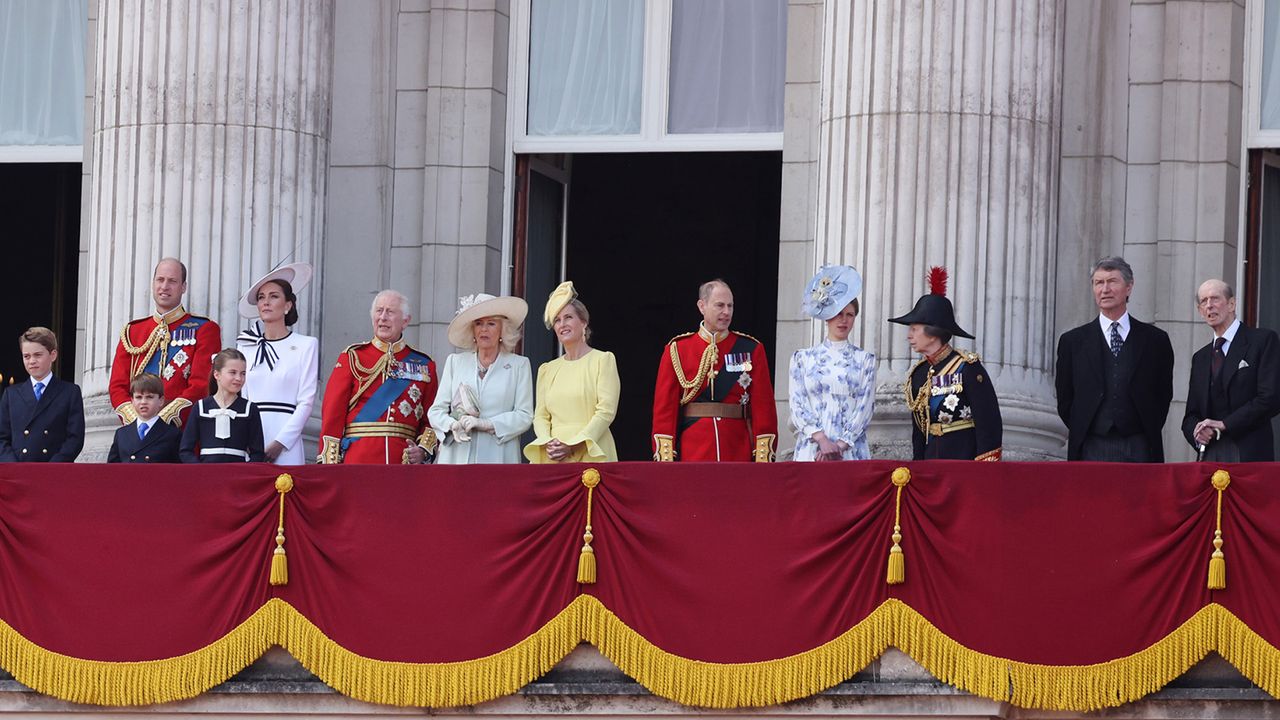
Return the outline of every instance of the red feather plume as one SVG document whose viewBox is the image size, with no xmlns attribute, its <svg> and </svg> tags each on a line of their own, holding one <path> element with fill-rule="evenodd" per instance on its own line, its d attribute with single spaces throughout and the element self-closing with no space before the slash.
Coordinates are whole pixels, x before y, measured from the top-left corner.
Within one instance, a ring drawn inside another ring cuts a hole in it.
<svg viewBox="0 0 1280 720">
<path fill-rule="evenodd" d="M 945 268 L 940 266 L 934 266 L 929 269 L 928 277 L 929 293 L 935 295 L 945 296 L 946 292 L 948 276 Z"/>
</svg>

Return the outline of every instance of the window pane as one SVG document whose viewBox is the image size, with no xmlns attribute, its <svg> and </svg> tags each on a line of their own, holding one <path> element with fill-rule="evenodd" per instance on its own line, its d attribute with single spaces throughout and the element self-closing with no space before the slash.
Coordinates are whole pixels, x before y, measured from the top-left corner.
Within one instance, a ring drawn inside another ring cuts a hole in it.
<svg viewBox="0 0 1280 720">
<path fill-rule="evenodd" d="M 1280 0 L 1266 0 L 1261 69 L 1262 78 L 1261 87 L 1261 102 L 1260 123 L 1261 129 L 1280 129 L 1280 41 Z"/>
<path fill-rule="evenodd" d="M 783 93 L 785 78 L 786 0 L 673 0 L 668 130 L 673 133 L 778 132 L 783 128 Z"/>
<path fill-rule="evenodd" d="M 644 0 L 534 0 L 532 4 L 528 117 L 527 131 L 529 135 L 626 135 L 640 133 L 644 16 Z"/>
<path fill-rule="evenodd" d="M 87 30 L 87 3 L 82 0 L 4 0 L 0 5 L 0 145 L 81 145 L 83 137 L 85 45 Z"/>
</svg>

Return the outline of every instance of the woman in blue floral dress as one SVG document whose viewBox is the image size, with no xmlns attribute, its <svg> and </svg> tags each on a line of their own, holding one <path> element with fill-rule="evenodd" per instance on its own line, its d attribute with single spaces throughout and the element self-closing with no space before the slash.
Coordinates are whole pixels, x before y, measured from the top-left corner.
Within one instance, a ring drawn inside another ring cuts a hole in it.
<svg viewBox="0 0 1280 720">
<path fill-rule="evenodd" d="M 870 453 L 866 433 L 874 408 L 876 355 L 851 344 L 849 335 L 859 311 L 857 298 L 862 286 L 860 275 L 850 266 L 824 266 L 809 283 L 804 294 L 803 309 L 807 315 L 827 322 L 826 340 L 816 346 L 795 351 L 790 362 L 790 425 L 796 439 L 794 459 L 798 461 L 869 459 Z"/>
</svg>

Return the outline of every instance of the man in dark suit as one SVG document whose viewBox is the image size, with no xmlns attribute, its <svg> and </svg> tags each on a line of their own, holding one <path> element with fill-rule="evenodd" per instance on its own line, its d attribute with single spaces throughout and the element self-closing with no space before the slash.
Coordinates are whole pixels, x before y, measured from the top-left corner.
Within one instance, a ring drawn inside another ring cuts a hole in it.
<svg viewBox="0 0 1280 720">
<path fill-rule="evenodd" d="M 150 373 L 141 373 L 131 380 L 129 388 L 131 398 L 130 403 L 136 417 L 134 421 L 117 429 L 107 457 L 107 463 L 180 463 L 179 451 L 183 430 L 157 417 L 165 405 L 164 382 L 160 377 Z"/>
<path fill-rule="evenodd" d="M 57 340 L 53 332 L 44 327 L 33 327 L 24 332 L 19 339 L 24 365 L 30 376 L 30 381 L 11 385 L 0 398 L 0 462 L 73 462 L 83 448 L 85 423 L 81 390 L 76 384 L 60 380 L 53 376 L 52 367 L 57 358 Z"/>
<path fill-rule="evenodd" d="M 1058 412 L 1069 431 L 1068 460 L 1123 462 L 1164 462 L 1162 432 L 1172 397 L 1173 350 L 1166 332 L 1130 317 L 1127 307 L 1133 284 L 1132 268 L 1120 257 L 1106 257 L 1096 263 L 1091 276 L 1093 293 L 1100 317 L 1063 334 L 1058 343 L 1056 374 Z"/>
<path fill-rule="evenodd" d="M 1214 332 L 1214 340 L 1193 354 L 1186 410 L 1182 423 L 1183 434 L 1205 461 L 1228 462 L 1274 461 L 1274 441 L 1271 420 L 1280 410 L 1280 341 L 1273 330 L 1246 327 L 1236 318 L 1236 302 L 1233 289 L 1222 280 L 1213 279 L 1202 283 L 1197 292 L 1198 312 Z"/>
</svg>

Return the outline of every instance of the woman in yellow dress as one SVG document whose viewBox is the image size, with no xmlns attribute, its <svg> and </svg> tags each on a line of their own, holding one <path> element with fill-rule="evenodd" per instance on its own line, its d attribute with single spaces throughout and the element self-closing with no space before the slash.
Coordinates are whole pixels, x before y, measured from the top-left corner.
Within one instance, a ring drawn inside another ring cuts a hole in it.
<svg viewBox="0 0 1280 720">
<path fill-rule="evenodd" d="M 620 383 L 614 354 L 589 347 L 589 312 L 578 298 L 571 282 L 564 282 L 550 295 L 544 313 L 544 324 L 553 331 L 563 348 L 563 355 L 539 367 L 536 385 L 536 404 L 533 421 L 536 439 L 524 448 L 524 453 L 531 463 L 617 461 L 617 453 L 609 427 L 616 414 L 620 392 Z"/>
</svg>

